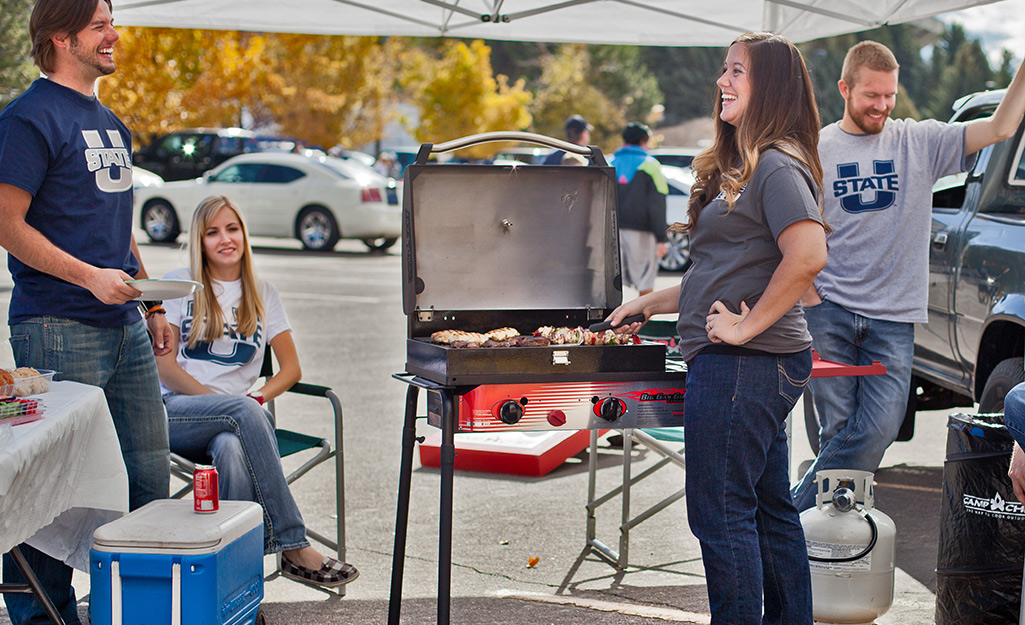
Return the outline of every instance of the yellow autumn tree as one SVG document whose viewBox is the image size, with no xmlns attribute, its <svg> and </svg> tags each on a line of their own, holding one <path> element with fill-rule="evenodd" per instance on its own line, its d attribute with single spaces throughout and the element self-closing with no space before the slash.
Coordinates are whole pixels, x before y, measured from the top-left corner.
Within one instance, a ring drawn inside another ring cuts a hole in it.
<svg viewBox="0 0 1025 625">
<path fill-rule="evenodd" d="M 392 60 L 405 44 L 400 38 L 384 41 L 371 37 L 344 37 L 133 27 L 119 29 L 121 39 L 116 48 L 119 71 L 101 81 L 101 97 L 128 125 L 141 145 L 159 134 L 190 127 L 226 127 L 230 126 L 275 127 L 283 134 L 326 147 L 341 143 L 349 148 L 379 139 L 394 113 L 396 69 Z"/>
<path fill-rule="evenodd" d="M 382 136 L 385 126 L 394 115 L 396 66 L 393 61 L 405 45 L 403 40 L 396 38 L 384 40 L 373 37 L 327 36 L 284 34 L 267 35 L 267 49 L 262 60 L 265 68 L 259 102 L 253 102 L 253 111 L 274 120 L 285 134 L 300 138 L 312 144 L 330 147 L 339 144 L 351 148 L 377 140 Z"/>
<path fill-rule="evenodd" d="M 207 31 L 180 29 L 131 27 L 118 29 L 121 38 L 115 50 L 118 71 L 100 82 L 100 97 L 128 126 L 141 142 L 147 142 L 156 135 L 187 127 L 212 126 L 240 126 L 243 110 L 261 71 L 260 58 L 263 54 L 264 42 L 261 36 L 231 31 Z"/>
<path fill-rule="evenodd" d="M 412 52 L 407 61 L 403 81 L 419 112 L 420 120 L 414 133 L 419 141 L 438 143 L 468 135 L 492 131 L 522 130 L 530 126 L 531 120 L 528 108 L 532 96 L 525 88 L 523 79 L 510 86 L 507 76 L 493 74 L 490 58 L 490 47 L 477 39 L 468 44 L 462 41 L 446 42 L 441 46 L 440 59 L 426 52 Z M 492 157 L 499 150 L 500 144 L 483 144 L 458 152 L 458 156 L 475 159 Z"/>
</svg>

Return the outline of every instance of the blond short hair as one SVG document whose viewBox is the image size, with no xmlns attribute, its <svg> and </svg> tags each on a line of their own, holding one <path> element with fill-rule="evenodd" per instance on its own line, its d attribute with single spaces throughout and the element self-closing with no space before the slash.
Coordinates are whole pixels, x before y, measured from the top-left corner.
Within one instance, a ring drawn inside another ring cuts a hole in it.
<svg viewBox="0 0 1025 625">
<path fill-rule="evenodd" d="M 858 71 L 864 67 L 870 70 L 884 72 L 891 72 L 899 70 L 899 64 L 891 50 L 884 45 L 874 41 L 863 41 L 850 48 L 845 57 L 842 69 L 841 78 L 850 88 L 855 85 Z"/>
</svg>

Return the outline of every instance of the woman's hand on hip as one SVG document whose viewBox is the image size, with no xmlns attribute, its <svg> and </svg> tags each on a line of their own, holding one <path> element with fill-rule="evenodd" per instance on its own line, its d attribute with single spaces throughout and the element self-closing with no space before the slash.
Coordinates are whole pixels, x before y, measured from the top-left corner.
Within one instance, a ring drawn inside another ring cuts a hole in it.
<svg viewBox="0 0 1025 625">
<path fill-rule="evenodd" d="M 722 301 L 717 300 L 713 304 L 706 319 L 705 329 L 710 340 L 714 343 L 725 343 L 733 345 L 742 345 L 748 342 L 752 337 L 745 334 L 743 326 L 744 321 L 750 313 L 750 309 L 745 302 L 741 302 L 741 310 L 739 314 L 731 312 Z"/>
</svg>

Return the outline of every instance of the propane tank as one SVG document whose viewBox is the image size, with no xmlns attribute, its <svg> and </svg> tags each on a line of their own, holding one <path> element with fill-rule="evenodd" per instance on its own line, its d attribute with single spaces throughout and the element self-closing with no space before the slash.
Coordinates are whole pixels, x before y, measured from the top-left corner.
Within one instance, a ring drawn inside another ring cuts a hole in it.
<svg viewBox="0 0 1025 625">
<path fill-rule="evenodd" d="M 895 525 L 888 516 L 874 509 L 873 473 L 853 470 L 828 470 L 817 472 L 815 480 L 817 487 L 816 506 L 800 514 L 810 560 L 814 618 L 817 623 L 856 624 L 870 624 L 889 609 L 893 601 L 895 558 Z"/>
</svg>

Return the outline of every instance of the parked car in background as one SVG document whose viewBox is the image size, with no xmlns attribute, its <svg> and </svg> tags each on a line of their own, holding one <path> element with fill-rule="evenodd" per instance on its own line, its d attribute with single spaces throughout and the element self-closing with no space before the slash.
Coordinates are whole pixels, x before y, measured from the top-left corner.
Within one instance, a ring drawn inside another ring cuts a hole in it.
<svg viewBox="0 0 1025 625">
<path fill-rule="evenodd" d="M 141 188 L 152 187 L 161 185 L 165 182 L 161 177 L 150 171 L 140 167 L 133 166 L 132 171 L 133 190 L 137 191 Z"/>
<path fill-rule="evenodd" d="M 540 164 L 544 159 L 552 150 L 551 148 L 539 147 L 521 147 L 507 148 L 499 151 L 493 158 L 498 161 L 517 161 L 523 164 Z"/>
<path fill-rule="evenodd" d="M 666 214 L 667 225 L 688 222 L 687 208 L 691 186 L 694 182 L 693 172 L 687 167 L 677 167 L 662 165 L 662 171 L 669 188 L 667 199 Z M 661 271 L 678 272 L 685 271 L 690 265 L 689 248 L 689 236 L 681 233 L 669 232 L 667 236 L 669 245 L 666 255 L 658 260 Z"/>
<path fill-rule="evenodd" d="M 664 165 L 676 167 L 690 167 L 694 157 L 702 150 L 698 148 L 668 147 L 661 147 L 648 150 L 649 154 Z"/>
<path fill-rule="evenodd" d="M 361 240 L 370 250 L 384 250 L 394 245 L 401 233 L 401 208 L 387 201 L 387 180 L 368 168 L 328 156 L 311 157 L 289 153 L 262 152 L 235 156 L 197 179 L 164 183 L 156 186 L 137 189 L 135 196 L 135 209 L 142 227 L 153 242 L 171 242 L 187 229 L 196 206 L 205 198 L 212 195 L 226 195 L 234 200 L 246 218 L 251 236 L 296 237 L 307 250 L 330 251 L 340 238 Z"/>
<path fill-rule="evenodd" d="M 160 176 L 167 182 L 195 178 L 236 155 L 278 148 L 282 140 L 272 137 L 261 137 L 250 131 L 238 128 L 209 129 L 201 128 L 174 132 L 160 137 L 133 154 L 133 165 L 145 168 Z"/>
</svg>

